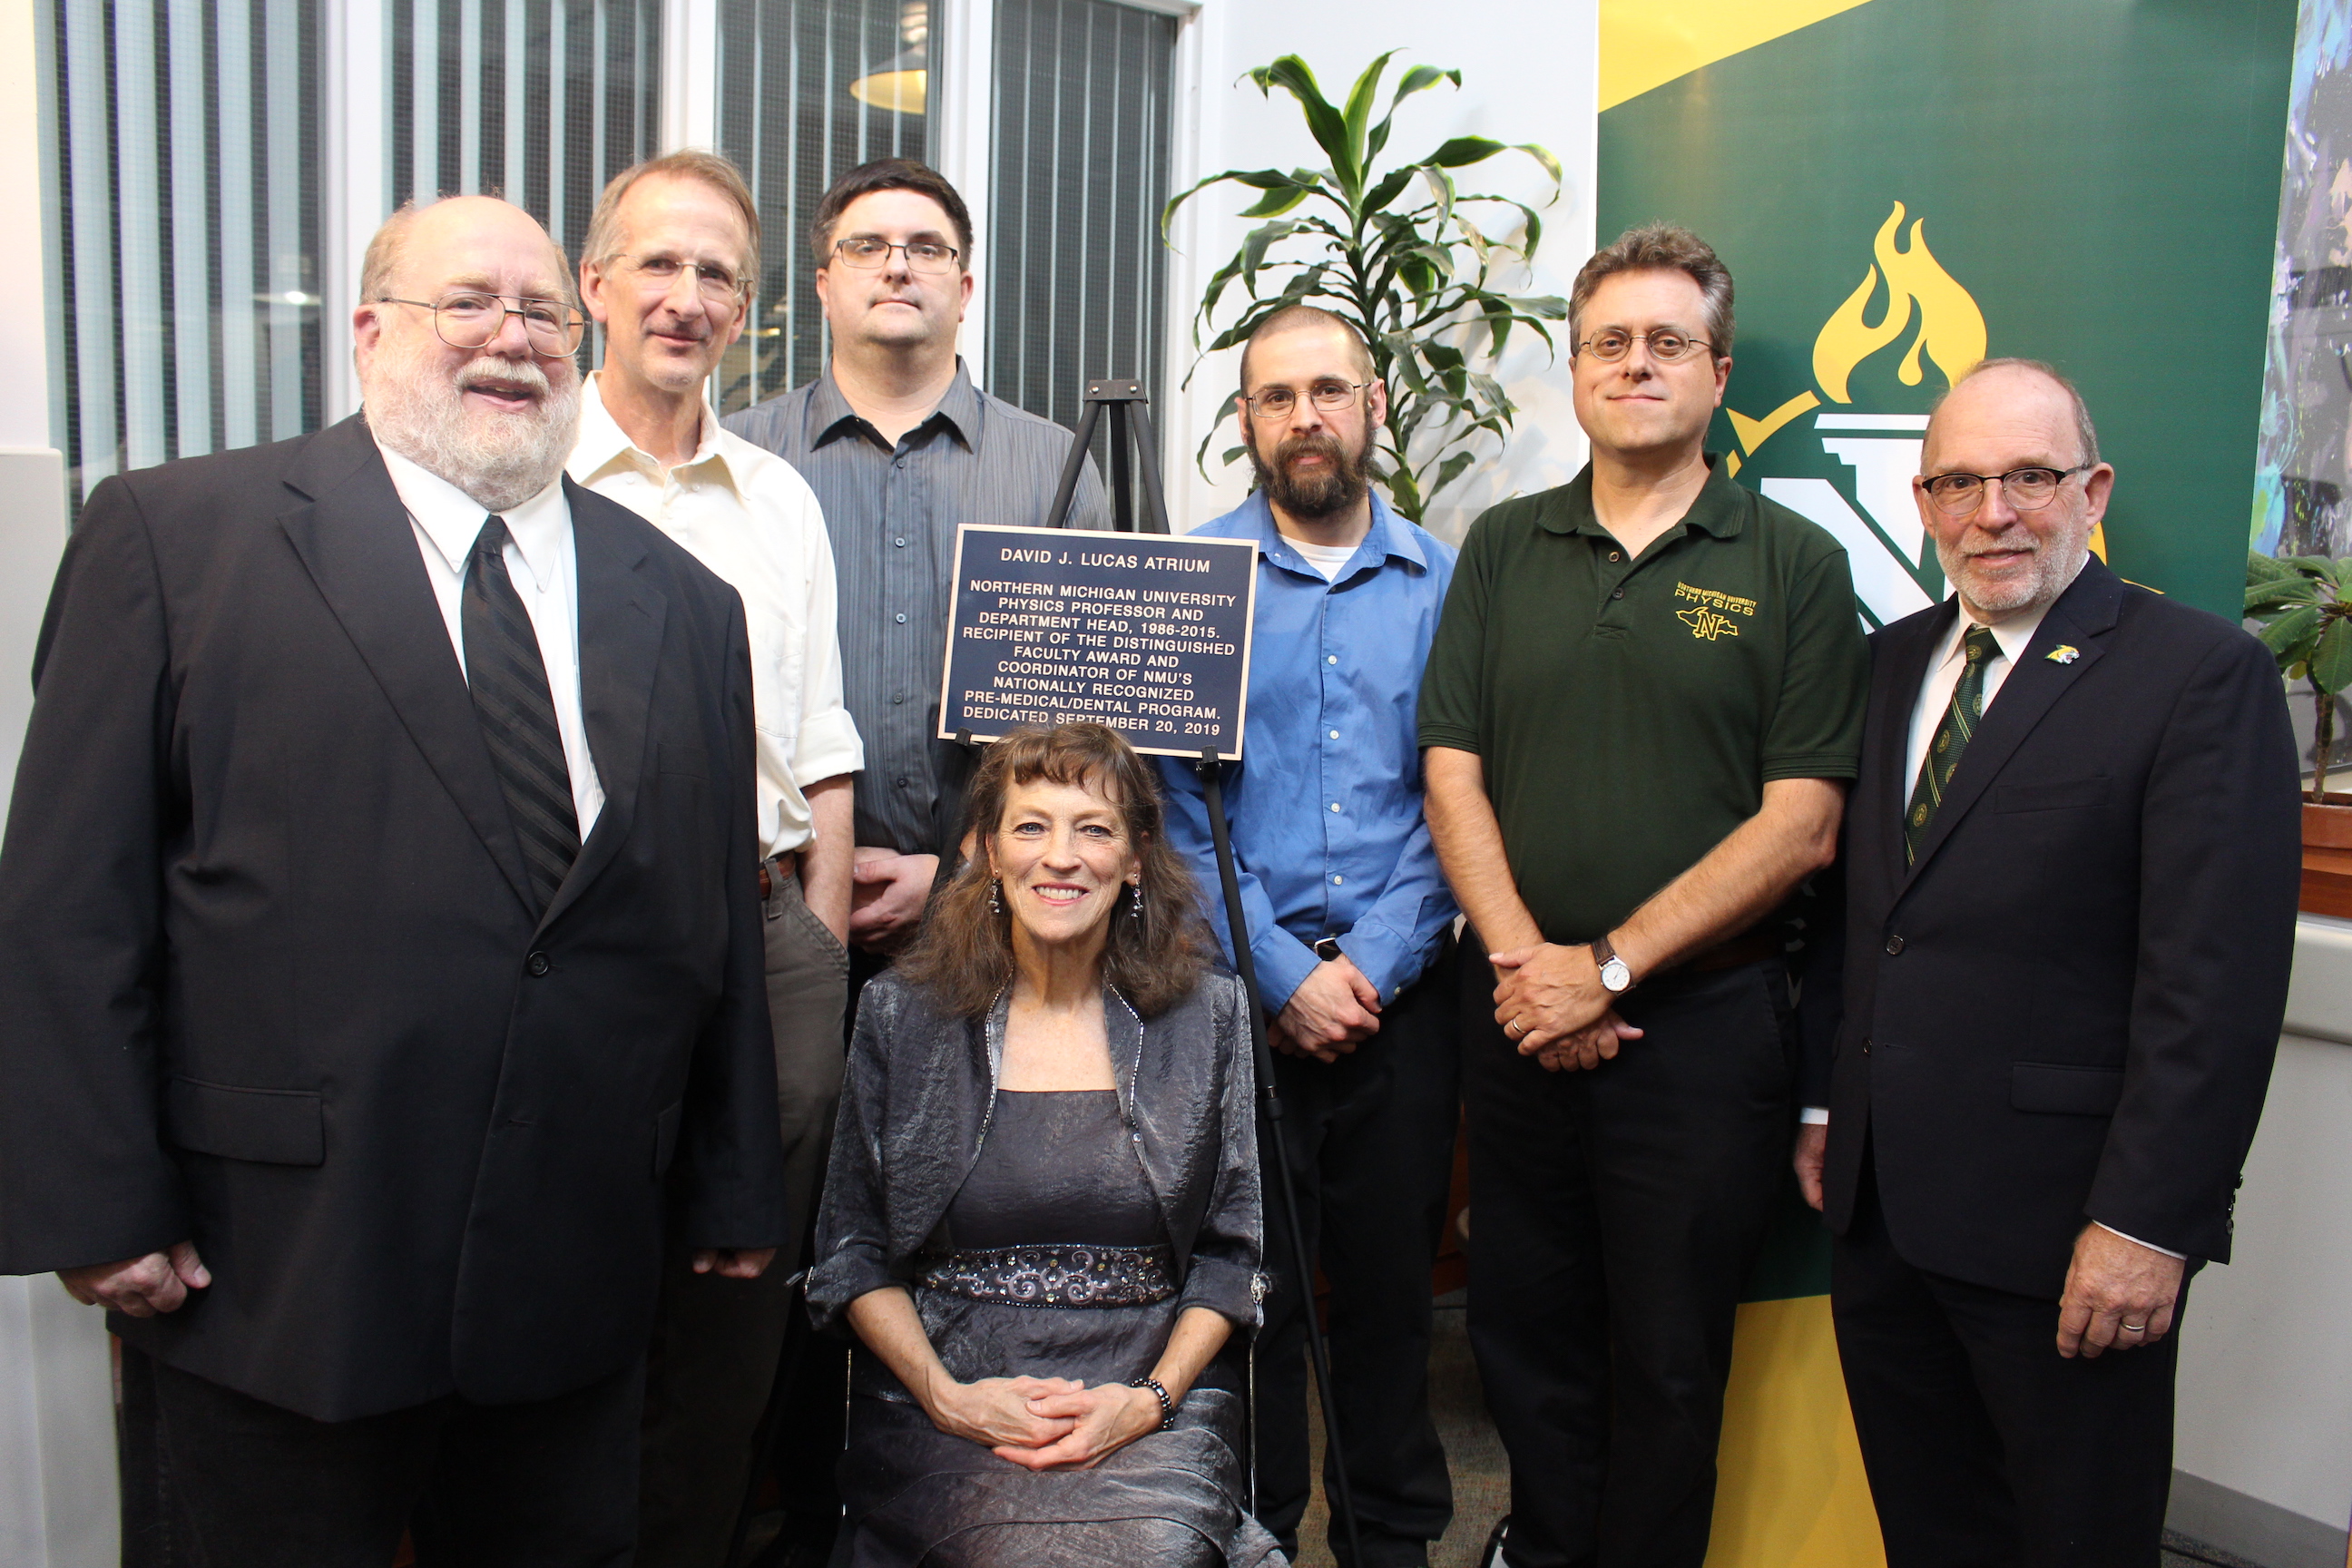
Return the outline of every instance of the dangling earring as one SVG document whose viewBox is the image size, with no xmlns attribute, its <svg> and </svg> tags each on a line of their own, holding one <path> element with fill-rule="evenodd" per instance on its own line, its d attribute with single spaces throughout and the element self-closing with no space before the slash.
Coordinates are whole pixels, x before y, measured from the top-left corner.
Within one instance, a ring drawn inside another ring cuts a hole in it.
<svg viewBox="0 0 2352 1568">
<path fill-rule="evenodd" d="M 1138 921 L 1141 920 L 1144 912 L 1139 882 L 1130 884 L 1130 912 Z"/>
<path fill-rule="evenodd" d="M 1001 879 L 992 879 L 989 907 L 992 915 L 1001 915 L 1004 912 L 1000 900 Z"/>
</svg>

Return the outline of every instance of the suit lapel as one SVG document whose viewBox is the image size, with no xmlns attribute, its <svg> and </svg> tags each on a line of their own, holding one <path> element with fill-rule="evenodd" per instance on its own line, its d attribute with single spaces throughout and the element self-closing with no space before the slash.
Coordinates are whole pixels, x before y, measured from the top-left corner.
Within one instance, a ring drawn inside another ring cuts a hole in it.
<svg viewBox="0 0 2352 1568">
<path fill-rule="evenodd" d="M 568 478 L 563 481 L 574 537 L 582 699 L 588 745 L 605 799 L 578 858 L 546 910 L 545 924 L 569 907 L 613 858 L 630 830 L 646 761 L 650 708 L 666 621 L 667 597 L 641 574 L 648 551 L 625 525 L 635 519 L 611 515 L 621 509 L 577 487 Z"/>
<path fill-rule="evenodd" d="M 1918 875 L 2032 731 L 2070 688 L 2104 657 L 2104 638 L 2114 627 L 2121 595 L 2121 581 L 2094 558 L 2046 615 L 2003 683 L 1963 754 L 1903 885 Z M 2074 647 L 2078 657 L 2062 665 L 2047 657 L 2062 644 Z"/>
<path fill-rule="evenodd" d="M 364 425 L 356 415 L 316 437 L 286 475 L 288 484 L 310 500 L 279 517 L 280 526 L 408 732 L 526 909 L 533 899 L 504 800 L 404 507 Z"/>
</svg>

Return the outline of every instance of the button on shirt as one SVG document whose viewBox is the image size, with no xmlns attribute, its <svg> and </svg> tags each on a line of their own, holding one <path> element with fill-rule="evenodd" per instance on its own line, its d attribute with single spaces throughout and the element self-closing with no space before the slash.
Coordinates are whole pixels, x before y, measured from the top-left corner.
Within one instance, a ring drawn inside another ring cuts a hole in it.
<svg viewBox="0 0 2352 1568">
<path fill-rule="evenodd" d="M 546 489 L 502 514 L 510 534 L 502 556 L 533 626 L 548 679 L 583 843 L 590 835 L 604 798 L 585 735 L 580 681 L 575 549 L 571 517 L 560 478 Z M 470 552 L 489 513 L 483 506 L 436 475 L 380 445 L 393 484 L 410 517 L 422 560 L 448 633 L 462 679 L 465 668 L 461 595 Z"/>
<path fill-rule="evenodd" d="M 572 479 L 643 516 L 735 589 L 744 604 L 751 656 L 757 780 L 758 836 L 769 857 L 798 850 L 814 837 L 806 788 L 864 765 L 859 735 L 844 703 L 833 553 L 815 495 L 786 463 L 730 432 L 706 413 L 697 452 L 665 475 L 657 460 L 635 447 L 605 408 L 593 374 L 583 391 L 580 438 L 570 463 Z"/>
<path fill-rule="evenodd" d="M 940 820 L 940 772 L 954 747 L 936 738 L 951 564 L 960 524 L 1042 526 L 1073 438 L 1070 431 L 975 389 L 960 361 L 956 376 L 933 414 L 894 445 L 850 408 L 828 370 L 816 381 L 727 418 L 726 428 L 796 468 L 820 500 L 839 577 L 845 703 L 864 743 L 866 768 L 856 783 L 856 843 L 907 853 L 939 853 L 956 829 Z M 1109 521 L 1104 490 L 1090 461 L 1080 477 L 1071 525 L 1107 529 Z"/>
<path fill-rule="evenodd" d="M 1244 754 L 1223 789 L 1249 937 L 1265 1005 L 1278 1009 L 1318 963 L 1311 943 L 1330 935 L 1385 999 L 1416 981 L 1439 951 L 1457 910 L 1440 870 L 1424 816 L 1416 728 L 1416 695 L 1454 566 L 1454 551 L 1402 518 L 1374 493 L 1370 530 L 1331 579 L 1279 532 L 1263 494 L 1195 531 L 1201 536 L 1255 539 L 1259 548 Z M 1192 866 L 1221 942 L 1233 953 L 1201 783 L 1191 764 L 1162 757 L 1170 839 Z"/>
</svg>

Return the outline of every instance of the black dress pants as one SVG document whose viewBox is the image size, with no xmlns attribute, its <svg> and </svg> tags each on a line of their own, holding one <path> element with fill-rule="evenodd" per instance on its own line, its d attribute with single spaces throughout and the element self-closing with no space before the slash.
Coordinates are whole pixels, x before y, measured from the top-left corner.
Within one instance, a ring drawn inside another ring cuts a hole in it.
<svg viewBox="0 0 2352 1568">
<path fill-rule="evenodd" d="M 2055 1350 L 2059 1304 L 1916 1269 L 1902 1258 L 1887 1231 L 1868 1157 L 1850 1231 L 1832 1244 L 1832 1305 L 1840 1357 L 1890 1568 L 2156 1568 L 2168 1495 L 2179 1325 L 2158 1345 L 2068 1361 Z"/>
<path fill-rule="evenodd" d="M 413 1533 L 419 1568 L 626 1568 L 635 1552 L 641 1365 L 554 1399 L 511 1405 L 481 1405 L 451 1395 L 410 1408 L 344 1422 L 319 1422 L 162 1363 L 125 1345 L 125 1373 L 152 1400 L 162 1467 L 171 1480 L 173 1558 L 198 1568 L 387 1568 L 406 1529 Z"/>
<path fill-rule="evenodd" d="M 1517 1051 L 1493 1017 L 1491 970 L 1466 940 L 1462 981 L 1464 1089 L 1468 1115 L 1472 1217 L 1467 1328 L 1487 1404 L 1512 1465 L 1509 1568 L 1698 1568 L 1706 1558 L 1716 1486 L 1716 1462 L 1737 1305 L 1769 1229 L 1791 1147 L 1794 1044 L 1785 968 L 1776 960 L 1649 981 L 1622 999 L 1620 1014 L 1647 1033 L 1593 1070 L 1551 1073 Z"/>
<path fill-rule="evenodd" d="M 1454 961 L 1450 949 L 1383 1011 L 1379 1033 L 1330 1065 L 1279 1054 L 1275 1058 L 1293 1178 L 1310 1256 L 1318 1258 L 1328 1287 L 1328 1345 L 1346 1461 L 1367 1568 L 1412 1568 L 1426 1562 L 1427 1543 L 1442 1535 L 1453 1514 L 1450 1479 L 1426 1398 L 1432 1322 L 1431 1276 L 1444 1217 L 1458 1116 Z M 1265 1193 L 1267 1273 L 1274 1282 L 1255 1349 L 1257 1517 L 1292 1555 L 1309 1494 L 1306 1307 L 1270 1172 Z M 1329 1540 L 1341 1568 L 1352 1568 L 1336 1515 Z"/>
</svg>

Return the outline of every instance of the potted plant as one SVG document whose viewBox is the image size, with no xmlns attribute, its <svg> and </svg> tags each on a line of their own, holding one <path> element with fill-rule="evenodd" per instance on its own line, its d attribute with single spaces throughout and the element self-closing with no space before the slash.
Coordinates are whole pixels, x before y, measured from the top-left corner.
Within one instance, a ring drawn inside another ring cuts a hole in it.
<svg viewBox="0 0 2352 1568">
<path fill-rule="evenodd" d="M 1180 205 L 1208 186 L 1227 181 L 1263 193 L 1241 216 L 1268 218 L 1210 279 L 1195 319 L 1196 348 L 1230 285 L 1238 280 L 1247 300 L 1237 317 L 1202 349 L 1202 355 L 1241 343 L 1266 315 L 1293 304 L 1313 304 L 1349 321 L 1363 335 L 1390 400 L 1379 479 L 1399 513 L 1421 522 L 1433 498 L 1470 467 L 1475 455 L 1467 444 L 1480 432 L 1506 438 L 1517 411 L 1497 381 L 1478 367 L 1499 355 L 1513 326 L 1522 323 L 1551 343 L 1546 322 L 1565 319 L 1567 303 L 1558 297 L 1517 295 L 1492 286 L 1494 266 L 1504 258 L 1525 263 L 1541 238 L 1541 218 L 1534 207 L 1508 197 L 1458 192 L 1453 174 L 1509 151 L 1522 152 L 1541 165 L 1556 199 L 1562 177 L 1557 159 L 1541 146 L 1454 137 L 1423 156 L 1378 169 L 1397 106 L 1405 97 L 1445 82 L 1460 87 L 1461 72 L 1419 65 L 1403 75 L 1379 121 L 1371 117 L 1391 50 L 1370 63 L 1339 106 L 1326 100 L 1307 63 L 1291 55 L 1246 74 L 1264 95 L 1279 86 L 1299 102 L 1310 135 L 1331 163 L 1322 169 L 1229 171 L 1206 178 L 1171 200 L 1163 211 L 1163 235 Z M 1488 234 L 1465 208 L 1504 208 L 1520 223 L 1517 238 Z M 1228 464 L 1244 454 L 1235 447 L 1223 453 Z"/>
<path fill-rule="evenodd" d="M 2244 614 L 2260 624 L 2259 637 L 2273 655 L 2288 680 L 2306 679 L 2315 701 L 2314 773 L 2303 807 L 2305 844 L 2311 847 L 2352 849 L 2352 795 L 2326 791 L 2329 759 L 2335 740 L 2336 696 L 2352 683 L 2352 602 L 2341 596 L 2352 577 L 2352 557 L 2334 561 L 2321 555 L 2276 559 L 2249 552 Z"/>
</svg>

